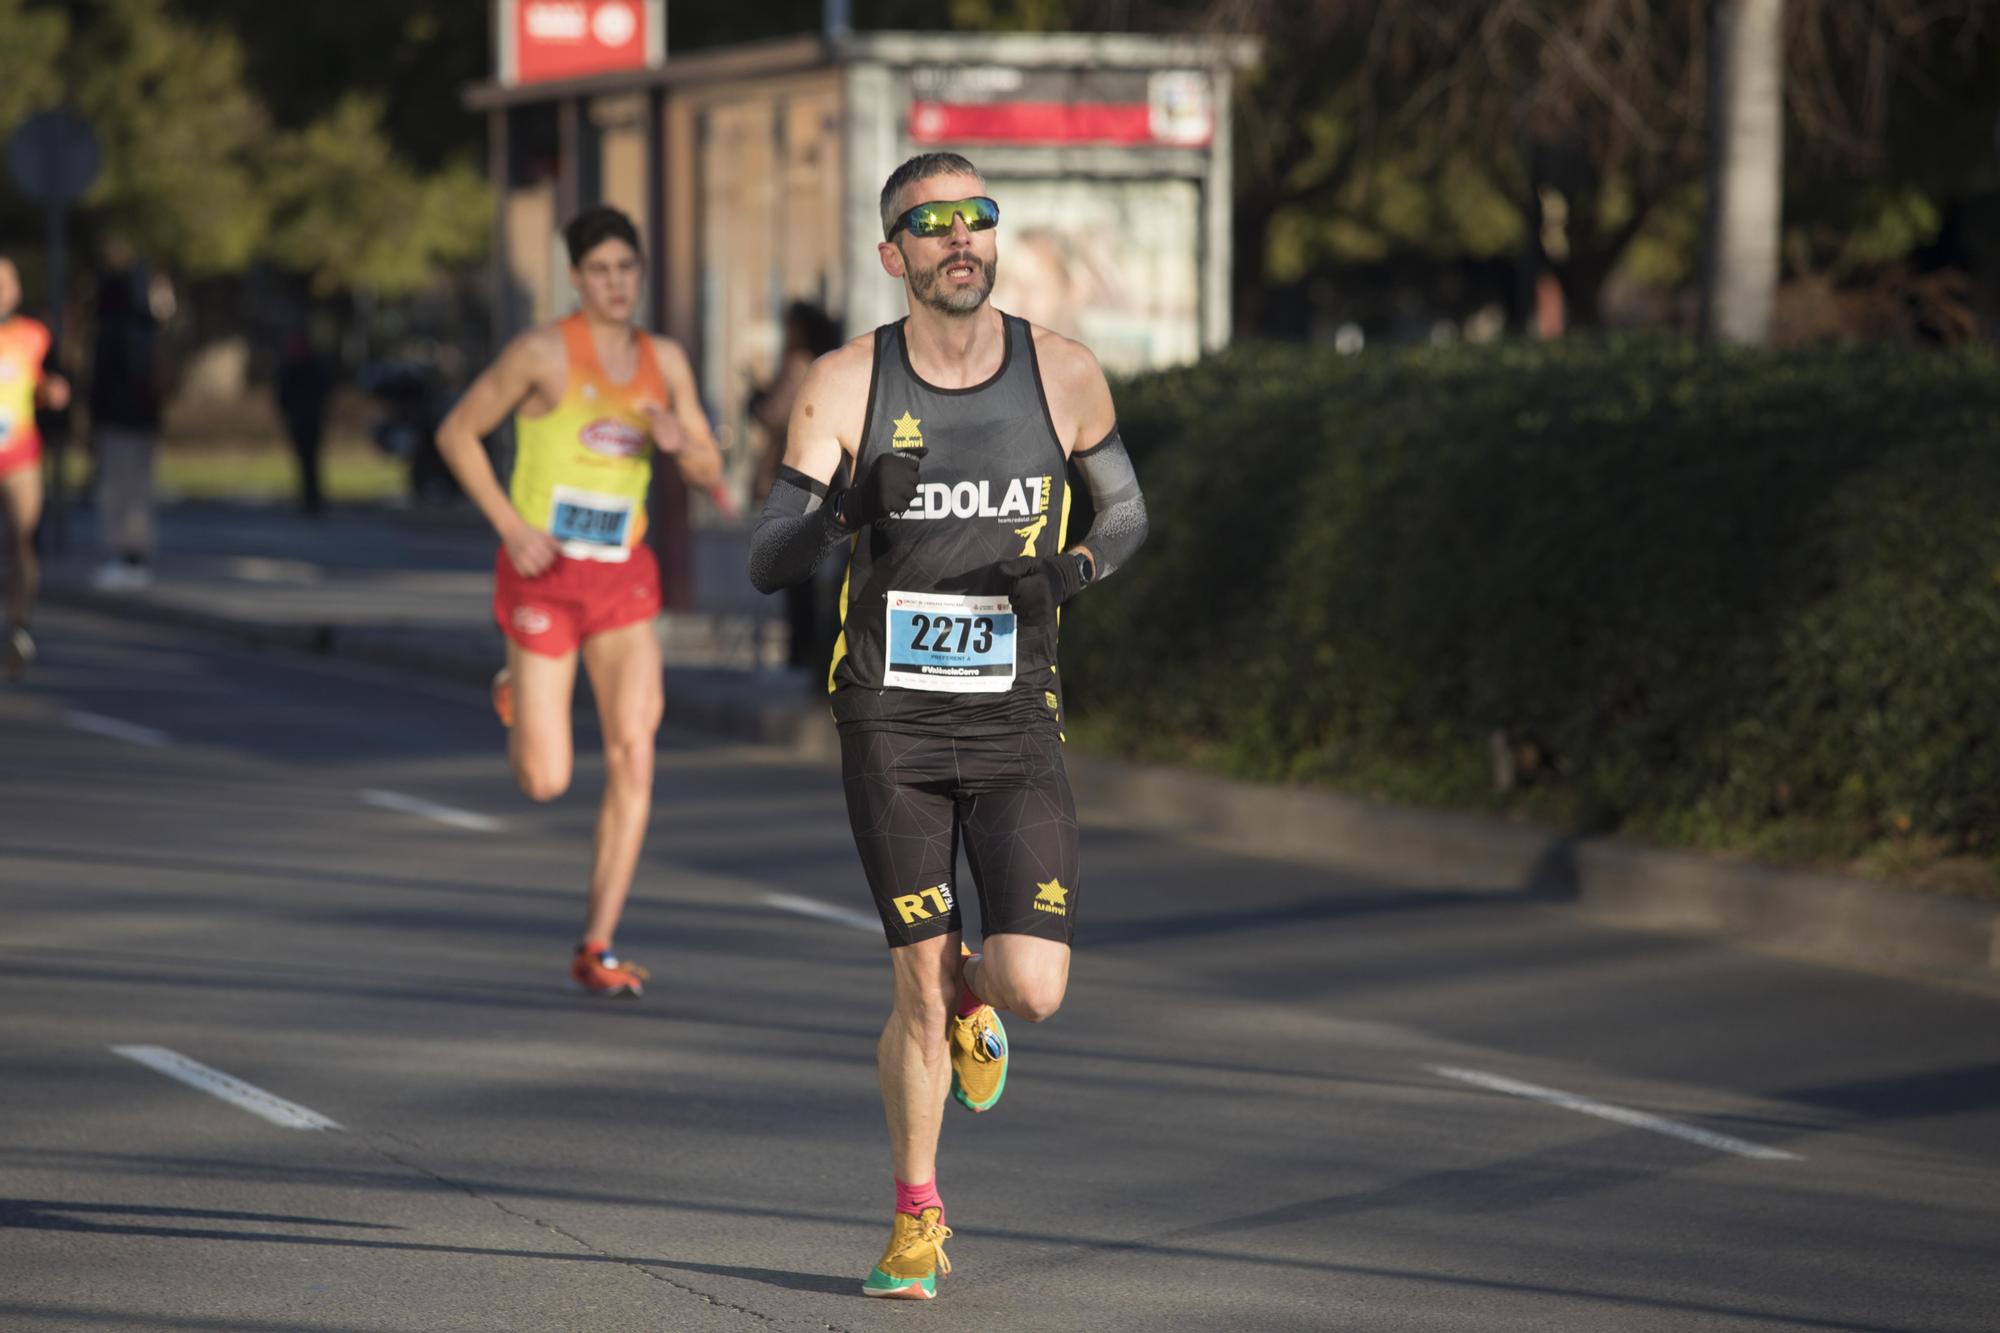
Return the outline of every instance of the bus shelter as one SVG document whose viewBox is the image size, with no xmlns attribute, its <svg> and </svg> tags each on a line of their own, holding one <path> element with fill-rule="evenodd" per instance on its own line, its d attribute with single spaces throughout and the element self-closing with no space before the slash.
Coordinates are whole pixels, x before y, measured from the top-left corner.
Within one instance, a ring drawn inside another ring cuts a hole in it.
<svg viewBox="0 0 2000 1333">
<path fill-rule="evenodd" d="M 763 440 L 745 426 L 748 391 L 775 369 L 785 308 L 796 299 L 818 303 L 850 336 L 904 314 L 902 287 L 879 268 L 879 188 L 898 163 L 923 150 L 961 151 L 980 168 L 1004 213 L 995 305 L 1087 342 L 1114 375 L 1182 363 L 1225 345 L 1231 325 L 1231 80 L 1257 56 L 1252 40 L 1124 34 L 930 34 L 878 32 L 780 39 L 666 58 L 663 42 L 624 68 L 573 74 L 574 61 L 534 80 L 513 71 L 466 91 L 465 103 L 486 116 L 496 204 L 493 263 L 495 341 L 572 307 L 560 224 L 600 201 L 622 208 L 638 223 L 652 259 L 644 320 L 688 348 L 712 419 L 733 443 L 724 505 L 695 504 L 702 523 L 743 505 Z"/>
</svg>

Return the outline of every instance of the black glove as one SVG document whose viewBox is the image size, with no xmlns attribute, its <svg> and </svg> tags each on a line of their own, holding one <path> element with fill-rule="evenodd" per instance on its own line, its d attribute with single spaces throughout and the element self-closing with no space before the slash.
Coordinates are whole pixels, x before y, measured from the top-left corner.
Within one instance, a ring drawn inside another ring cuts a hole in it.
<svg viewBox="0 0 2000 1333">
<path fill-rule="evenodd" d="M 1050 556 L 1012 559 L 993 566 L 1013 604 L 1020 626 L 1039 627 L 1054 622 L 1056 608 L 1087 585 L 1091 576 L 1088 557 L 1078 550 Z"/>
<path fill-rule="evenodd" d="M 918 459 L 906 454 L 886 453 L 879 456 L 854 485 L 837 493 L 831 502 L 835 519 L 844 529 L 856 529 L 907 510 L 918 494 Z"/>
</svg>

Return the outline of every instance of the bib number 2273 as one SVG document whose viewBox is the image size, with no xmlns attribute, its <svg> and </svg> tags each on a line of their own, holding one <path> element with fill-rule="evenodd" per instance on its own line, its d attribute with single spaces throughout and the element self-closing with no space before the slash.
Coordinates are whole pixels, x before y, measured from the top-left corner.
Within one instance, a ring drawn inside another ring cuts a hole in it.
<svg viewBox="0 0 2000 1333">
<path fill-rule="evenodd" d="M 884 685 L 941 692 L 1003 692 L 1012 687 L 1015 671 L 1015 616 L 1007 598 L 891 592 L 887 600 Z"/>
</svg>

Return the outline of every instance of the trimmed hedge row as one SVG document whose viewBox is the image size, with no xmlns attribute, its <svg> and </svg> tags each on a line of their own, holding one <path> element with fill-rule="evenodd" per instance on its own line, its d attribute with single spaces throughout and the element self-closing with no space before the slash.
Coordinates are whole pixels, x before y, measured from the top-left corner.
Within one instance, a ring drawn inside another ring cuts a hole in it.
<svg viewBox="0 0 2000 1333">
<path fill-rule="evenodd" d="M 1880 346 L 1808 352 L 1704 354 L 1677 342 L 1617 340 L 1339 356 L 1311 348 L 1256 346 L 1119 386 L 1121 421 L 1154 517 L 1148 548 L 1067 619 L 1062 667 L 1072 708 L 1091 739 L 1131 753 L 1196 760 L 1253 778 L 1324 781 L 1401 800 L 1505 808 L 1709 845 L 1797 841 L 1811 854 L 1853 854 L 1885 836 L 1941 838 L 1941 850 L 1988 849 L 2000 838 L 2000 367 L 1993 354 Z"/>
</svg>

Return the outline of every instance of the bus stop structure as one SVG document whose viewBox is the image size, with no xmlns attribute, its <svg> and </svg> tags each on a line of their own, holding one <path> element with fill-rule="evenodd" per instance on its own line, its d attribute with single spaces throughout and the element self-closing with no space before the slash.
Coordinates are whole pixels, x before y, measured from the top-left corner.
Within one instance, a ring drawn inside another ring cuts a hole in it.
<svg viewBox="0 0 2000 1333">
<path fill-rule="evenodd" d="M 1231 325 L 1230 105 L 1233 76 L 1258 54 L 1252 39 L 1116 34 L 942 34 L 841 32 L 716 48 L 619 71 L 533 82 L 499 79 L 467 89 L 465 103 L 489 119 L 489 168 L 497 198 L 493 252 L 495 342 L 573 307 L 559 225 L 584 207 L 610 203 L 634 217 L 651 256 L 644 322 L 689 349 L 710 414 L 726 437 L 753 445 L 731 450 L 728 487 L 740 505 L 763 440 L 748 440 L 745 405 L 751 384 L 769 378 L 779 356 L 783 311 L 795 299 L 818 303 L 850 336 L 905 313 L 901 285 L 880 270 L 878 192 L 889 173 L 912 153 L 948 149 L 966 154 L 984 174 L 1004 214 L 995 305 L 1087 342 L 1114 375 L 1185 362 L 1225 345 Z M 700 522 L 718 518 L 705 500 L 695 503 Z"/>
</svg>

